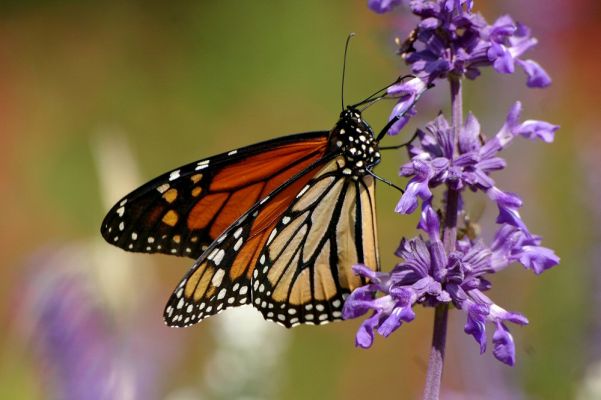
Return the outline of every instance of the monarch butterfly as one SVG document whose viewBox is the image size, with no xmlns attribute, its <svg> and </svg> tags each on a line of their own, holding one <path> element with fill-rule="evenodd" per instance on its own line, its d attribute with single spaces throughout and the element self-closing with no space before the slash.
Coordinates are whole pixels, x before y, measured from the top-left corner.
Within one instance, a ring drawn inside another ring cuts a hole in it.
<svg viewBox="0 0 601 400">
<path fill-rule="evenodd" d="M 378 143 L 400 116 L 391 120 L 377 137 L 362 116 L 358 106 L 372 103 L 384 97 L 375 97 L 381 90 L 361 102 L 343 109 L 333 130 L 304 133 L 282 137 L 245 147 L 185 165 L 151 180 L 122 199 L 109 211 L 102 224 L 101 233 L 107 242 L 129 251 L 187 256 L 196 260 L 169 298 L 164 313 L 166 325 L 178 327 L 189 326 L 225 309 L 251 303 L 267 319 L 288 327 L 304 324 L 320 324 L 342 319 L 342 306 L 347 295 L 365 281 L 352 273 L 351 266 L 359 262 L 379 269 L 374 192 L 376 176 L 370 170 L 381 161 Z"/>
</svg>

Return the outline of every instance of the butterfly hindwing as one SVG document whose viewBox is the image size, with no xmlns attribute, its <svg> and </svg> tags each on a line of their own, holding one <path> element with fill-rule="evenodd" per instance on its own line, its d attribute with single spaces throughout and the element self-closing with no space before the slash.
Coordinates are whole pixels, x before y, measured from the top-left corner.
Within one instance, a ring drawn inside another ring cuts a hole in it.
<svg viewBox="0 0 601 400">
<path fill-rule="evenodd" d="M 301 171 L 323 156 L 327 142 L 327 132 L 315 132 L 288 136 L 253 145 L 189 164 L 164 174 L 142 186 L 121 200 L 110 210 L 102 224 L 101 233 L 107 241 L 128 251 L 152 253 L 156 252 L 196 258 L 229 226 L 256 203 Z"/>
<path fill-rule="evenodd" d="M 303 323 L 310 324 L 321 324 L 341 319 L 344 300 L 351 291 L 365 282 L 353 273 L 351 266 L 357 263 L 363 263 L 376 269 L 379 263 L 376 242 L 374 180 L 368 175 L 356 180 L 341 173 L 345 163 L 341 157 L 325 167 L 318 175 L 309 182 L 272 231 L 253 274 L 253 305 L 260 310 L 265 318 L 289 327 Z"/>
</svg>

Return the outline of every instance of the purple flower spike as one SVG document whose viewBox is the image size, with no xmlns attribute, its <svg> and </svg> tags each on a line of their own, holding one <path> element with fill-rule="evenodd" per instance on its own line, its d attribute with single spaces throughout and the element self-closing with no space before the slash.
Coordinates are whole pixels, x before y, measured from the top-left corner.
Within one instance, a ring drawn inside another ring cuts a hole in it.
<svg viewBox="0 0 601 400">
<path fill-rule="evenodd" d="M 390 11 L 396 6 L 401 5 L 401 0 L 368 0 L 368 7 L 373 11 L 377 13 L 385 13 Z"/>
<path fill-rule="evenodd" d="M 376 334 L 386 337 L 415 318 L 414 306 L 436 307 L 432 355 L 440 354 L 444 349 L 447 310 L 452 307 L 466 314 L 464 332 L 475 339 L 482 354 L 489 346 L 486 327 L 494 327 L 492 341 L 494 357 L 506 365 L 514 366 L 516 355 L 514 340 L 508 328 L 510 323 L 522 326 L 528 324 L 527 318 L 518 312 L 507 311 L 486 295 L 493 286 L 489 276 L 518 262 L 537 275 L 559 264 L 559 257 L 550 249 L 542 246 L 540 237 L 530 232 L 520 214 L 522 198 L 499 187 L 493 178 L 494 173 L 507 168 L 507 162 L 498 155 L 519 137 L 534 141 L 553 142 L 558 126 L 544 121 L 521 119 L 522 105 L 518 100 L 512 105 L 501 128 L 487 135 L 476 116 L 469 112 L 464 116 L 462 90 L 465 80 L 479 78 L 482 68 L 489 67 L 502 74 L 512 74 L 521 69 L 527 74 L 527 87 L 542 88 L 550 85 L 551 79 L 541 65 L 523 56 L 538 43 L 527 27 L 504 14 L 491 25 L 478 13 L 473 12 L 474 0 L 411 0 L 408 6 L 419 21 L 407 40 L 400 44 L 399 54 L 410 67 L 414 78 L 389 86 L 385 97 L 398 99 L 389 117 L 390 134 L 396 134 L 415 113 L 415 104 L 423 92 L 440 80 L 449 80 L 453 121 L 448 121 L 442 113 L 417 131 L 413 140 L 407 146 L 409 160 L 400 167 L 399 175 L 407 179 L 406 187 L 395 209 L 399 214 L 411 214 L 422 206 L 418 226 L 421 234 L 410 239 L 403 237 L 395 253 L 401 259 L 390 272 L 379 272 L 360 264 L 352 268 L 367 284 L 354 290 L 345 300 L 343 318 L 348 319 L 367 315 L 356 335 L 356 346 L 364 348 L 372 347 Z M 498 229 L 491 244 L 482 239 L 476 226 L 469 222 L 469 208 L 464 203 L 467 190 L 486 195 L 498 208 Z M 425 398 L 438 398 L 443 361 L 433 355 L 428 369 Z M 390 11 L 400 0 L 369 0 L 369 7 L 379 13 Z"/>
</svg>

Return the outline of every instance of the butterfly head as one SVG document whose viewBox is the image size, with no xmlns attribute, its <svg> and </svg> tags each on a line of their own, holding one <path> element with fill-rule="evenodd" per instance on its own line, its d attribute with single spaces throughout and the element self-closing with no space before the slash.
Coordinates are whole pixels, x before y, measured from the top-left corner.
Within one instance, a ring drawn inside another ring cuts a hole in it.
<svg viewBox="0 0 601 400">
<path fill-rule="evenodd" d="M 365 175 L 367 170 L 379 163 L 380 159 L 379 147 L 374 134 L 370 126 L 362 117 L 361 112 L 354 107 L 350 106 L 341 113 L 338 121 L 330 133 L 330 148 L 334 151 L 342 153 L 347 163 L 349 174 L 357 177 Z"/>
</svg>

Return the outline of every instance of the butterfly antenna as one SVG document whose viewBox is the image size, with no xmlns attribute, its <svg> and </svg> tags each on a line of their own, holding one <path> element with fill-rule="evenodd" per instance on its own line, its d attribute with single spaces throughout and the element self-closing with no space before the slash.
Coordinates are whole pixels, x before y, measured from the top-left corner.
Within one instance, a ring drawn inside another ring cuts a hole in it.
<svg viewBox="0 0 601 400">
<path fill-rule="evenodd" d="M 387 95 L 386 90 L 391 87 L 399 83 L 408 78 L 414 78 L 414 75 L 408 74 L 410 75 L 401 76 L 391 83 L 380 89 L 372 94 L 364 100 L 352 106 L 356 107 L 367 104 L 366 108 L 370 106 L 375 102 L 382 100 Z M 383 92 L 383 94 L 379 94 Z"/>
<path fill-rule="evenodd" d="M 386 179 L 379 176 L 369 169 L 365 171 L 376 179 L 396 189 L 402 193 L 406 192 L 403 189 Z"/>
<path fill-rule="evenodd" d="M 389 146 L 384 146 L 378 148 L 381 150 L 393 150 L 402 148 L 411 145 L 414 140 L 419 136 L 420 131 L 416 129 L 416 131 L 411 138 L 407 141 L 399 145 Z"/>
<path fill-rule="evenodd" d="M 341 108 L 343 112 L 345 107 L 344 98 L 345 75 L 346 69 L 347 54 L 349 46 L 349 45 L 351 38 L 355 36 L 355 33 L 351 32 L 348 36 L 346 40 L 345 46 L 343 63 L 342 76 L 341 97 Z"/>
</svg>

